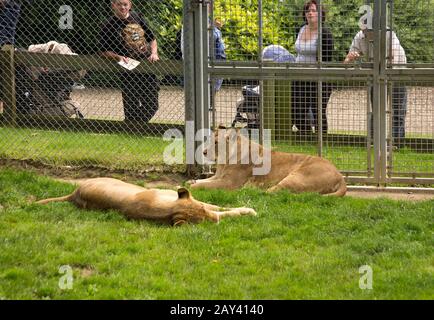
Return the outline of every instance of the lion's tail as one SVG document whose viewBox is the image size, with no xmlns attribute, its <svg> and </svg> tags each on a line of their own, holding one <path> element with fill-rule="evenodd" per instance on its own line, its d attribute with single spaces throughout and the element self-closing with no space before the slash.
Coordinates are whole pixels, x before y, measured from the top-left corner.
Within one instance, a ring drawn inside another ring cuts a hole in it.
<svg viewBox="0 0 434 320">
<path fill-rule="evenodd" d="M 338 188 L 335 192 L 327 194 L 325 195 L 330 196 L 334 196 L 341 197 L 345 195 L 347 191 L 347 188 L 346 183 L 344 179 L 342 179 Z"/>
<path fill-rule="evenodd" d="M 37 201 L 36 203 L 41 204 L 46 204 L 52 202 L 57 202 L 70 201 L 72 198 L 72 194 L 69 195 L 60 197 L 52 198 L 45 199 Z"/>
</svg>

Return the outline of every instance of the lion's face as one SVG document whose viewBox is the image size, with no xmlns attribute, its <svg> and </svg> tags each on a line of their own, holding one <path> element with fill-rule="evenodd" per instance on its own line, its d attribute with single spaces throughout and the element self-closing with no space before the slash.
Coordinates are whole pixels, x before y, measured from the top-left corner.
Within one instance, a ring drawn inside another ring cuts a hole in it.
<svg viewBox="0 0 434 320">
<path fill-rule="evenodd" d="M 184 203 L 175 212 L 172 217 L 172 225 L 177 226 L 186 223 L 199 223 L 205 221 L 208 217 L 207 213 L 203 206 L 195 206 L 191 207 L 191 204 Z"/>
<path fill-rule="evenodd" d="M 213 215 L 205 208 L 203 204 L 193 198 L 188 190 L 184 188 L 180 188 L 178 191 L 178 198 L 171 220 L 172 225 L 177 226 L 186 223 L 199 223 L 208 220 L 218 222 L 218 218 Z"/>
<path fill-rule="evenodd" d="M 231 128 L 220 128 L 214 132 L 205 146 L 203 154 L 210 160 L 213 161 L 217 161 L 218 164 L 226 164 L 236 162 L 241 159 L 241 151 L 249 151 L 249 141 L 244 138 L 241 133 L 239 129 Z M 246 143 L 245 148 L 241 148 L 242 143 Z"/>
</svg>

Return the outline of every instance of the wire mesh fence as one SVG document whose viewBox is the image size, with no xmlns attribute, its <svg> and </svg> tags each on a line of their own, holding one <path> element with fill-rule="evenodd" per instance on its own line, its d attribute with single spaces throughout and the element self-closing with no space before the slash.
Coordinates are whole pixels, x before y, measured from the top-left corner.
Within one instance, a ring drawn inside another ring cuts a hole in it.
<svg viewBox="0 0 434 320">
<path fill-rule="evenodd" d="M 227 54 L 229 60 L 251 61 L 258 60 L 261 55 L 261 50 L 270 45 L 279 45 L 295 54 L 297 37 L 298 33 L 305 23 L 304 6 L 308 1 L 300 0 L 280 0 L 258 1 L 254 0 L 232 1 L 225 1 L 213 0 L 213 18 L 223 25 L 223 35 L 227 44 Z M 432 63 L 434 56 L 433 42 L 434 38 L 434 23 L 433 18 L 434 10 L 432 1 L 422 1 L 413 0 L 407 1 L 399 0 L 387 1 L 388 18 L 387 26 L 395 31 L 400 41 L 404 43 L 408 57 L 409 63 Z M 367 19 L 373 12 L 374 1 L 358 0 L 340 1 L 322 0 L 316 2 L 321 13 L 324 25 L 332 34 L 334 43 L 333 50 L 333 62 L 343 61 L 347 54 L 352 40 L 359 31 L 359 24 L 363 17 L 362 22 L 368 23 Z"/>
<path fill-rule="evenodd" d="M 211 80 L 224 79 L 222 88 L 215 93 L 215 104 L 211 115 L 213 124 L 235 125 L 242 127 L 271 129 L 274 147 L 285 151 L 317 154 L 331 159 L 349 180 L 377 183 L 397 182 L 433 184 L 432 176 L 434 169 L 433 144 L 433 95 L 434 81 L 432 69 L 434 60 L 434 11 L 432 2 L 399 1 L 275 1 L 213 1 L 213 18 L 221 28 L 227 49 L 227 63 L 235 68 L 224 69 L 225 64 L 215 59 L 210 68 Z"/>
<path fill-rule="evenodd" d="M 433 146 L 434 46 L 434 1 L 373 1 L 235 0 L 191 1 L 187 11 L 188 17 L 201 24 L 202 31 L 208 35 L 207 43 L 198 38 L 185 44 L 197 50 L 210 46 L 204 68 L 204 80 L 209 79 L 211 96 L 201 97 L 211 126 L 221 124 L 271 129 L 274 146 L 285 151 L 319 154 L 332 160 L 345 175 L 358 177 L 378 184 L 380 166 L 384 182 L 395 181 L 430 183 L 434 170 Z M 184 0 L 151 1 L 109 0 L 99 2 L 61 1 L 2 0 L 0 4 L 1 29 L 0 156 L 5 158 L 30 159 L 58 165 L 97 165 L 120 168 L 141 168 L 152 165 L 164 165 L 163 152 L 169 143 L 161 137 L 170 128 L 184 129 L 186 113 L 185 93 L 181 42 Z M 192 12 L 199 8 L 209 16 L 201 20 Z M 200 61 L 183 61 L 196 69 Z M 385 153 L 386 163 L 381 159 L 375 157 Z M 201 51 L 196 51 L 192 59 L 196 59 Z"/>
<path fill-rule="evenodd" d="M 69 1 L 67 5 L 62 1 L 5 0 L 0 2 L 1 64 L 1 140 L 0 145 L 2 157 L 27 158 L 53 164 L 97 165 L 126 168 L 163 164 L 162 151 L 166 143 L 160 138 L 168 128 L 182 128 L 184 121 L 183 71 L 181 58 L 180 39 L 182 13 L 182 1 L 147 1 L 111 0 L 96 2 Z"/>
</svg>

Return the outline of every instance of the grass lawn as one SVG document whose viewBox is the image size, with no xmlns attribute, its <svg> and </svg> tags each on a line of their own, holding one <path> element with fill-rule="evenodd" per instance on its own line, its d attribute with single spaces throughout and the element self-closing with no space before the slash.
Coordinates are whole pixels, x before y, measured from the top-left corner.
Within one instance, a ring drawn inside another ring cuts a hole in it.
<svg viewBox="0 0 434 320">
<path fill-rule="evenodd" d="M 32 129 L 0 128 L 0 158 L 11 159 L 28 159 L 38 161 L 55 167 L 68 165 L 79 166 L 95 166 L 113 169 L 140 170 L 154 166 L 160 167 L 164 165 L 163 156 L 164 150 L 172 141 L 164 141 L 159 137 L 151 137 L 122 134 L 100 134 L 81 132 L 66 132 Z M 323 156 L 333 162 L 339 170 L 348 171 L 366 172 L 368 167 L 368 158 L 365 146 L 338 146 L 331 144 L 325 144 Z M 419 153 L 407 148 L 404 148 L 393 153 L 393 172 L 433 173 L 434 153 Z M 274 144 L 276 150 L 287 152 L 296 152 L 312 154 L 317 154 L 318 148 L 311 144 L 293 144 L 278 142 Z M 185 166 L 181 164 L 176 166 L 171 166 L 169 171 L 184 171 Z M 374 159 L 371 155 L 371 164 Z"/>
<path fill-rule="evenodd" d="M 118 169 L 139 170 L 154 165 L 162 165 L 164 148 L 170 143 L 158 137 L 151 137 L 122 134 L 77 132 L 66 132 L 31 129 L 0 128 L 0 157 L 8 159 L 29 159 L 39 161 L 52 166 L 74 165 L 79 166 L 99 166 L 112 169 Z"/>
<path fill-rule="evenodd" d="M 254 189 L 244 189 L 240 191 L 198 190 L 192 192 L 197 199 L 225 206 L 249 206 L 256 209 L 258 216 L 226 219 L 217 224 L 207 223 L 174 228 L 145 221 L 128 221 L 115 212 L 87 211 L 77 209 L 69 203 L 55 203 L 45 206 L 32 204 L 33 200 L 70 193 L 74 186 L 30 173 L 0 167 L 0 299 L 280 299 L 434 299 L 434 276 L 433 235 L 434 201 L 414 203 L 382 199 L 374 200 L 324 197 L 312 194 L 292 195 L 286 192 L 270 194 Z M 373 290 L 359 289 L 359 267 L 369 265 L 373 271 Z M 63 265 L 72 267 L 73 287 L 69 290 L 60 290 L 58 281 L 65 275 L 58 272 Z"/>
</svg>

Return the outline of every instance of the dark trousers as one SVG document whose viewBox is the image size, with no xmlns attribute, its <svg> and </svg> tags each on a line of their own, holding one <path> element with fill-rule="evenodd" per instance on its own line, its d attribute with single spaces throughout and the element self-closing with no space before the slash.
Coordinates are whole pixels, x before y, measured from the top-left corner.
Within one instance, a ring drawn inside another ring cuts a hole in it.
<svg viewBox="0 0 434 320">
<path fill-rule="evenodd" d="M 0 7 L 0 48 L 5 44 L 15 44 L 15 39 L 16 29 L 17 23 L 19 19 L 21 11 L 21 4 L 14 2 L 10 1 L 6 1 L 4 5 Z"/>
<path fill-rule="evenodd" d="M 393 85 L 392 88 L 391 100 L 392 108 L 392 137 L 396 139 L 405 139 L 405 121 L 407 110 L 407 91 L 405 86 L 399 85 Z M 371 134 L 373 137 L 373 120 L 371 115 Z M 373 88 L 371 88 L 371 103 L 373 103 Z"/>
<path fill-rule="evenodd" d="M 402 86 L 393 86 L 392 89 L 392 137 L 401 139 L 405 138 L 405 120 L 407 109 L 407 92 L 406 87 Z"/>
<path fill-rule="evenodd" d="M 315 127 L 316 132 L 318 132 L 318 109 L 317 105 L 318 87 L 318 83 L 316 82 L 294 81 L 292 85 L 292 115 L 293 123 L 301 133 L 306 133 L 311 131 L 311 124 Z M 321 104 L 322 120 L 322 132 L 326 134 L 328 129 L 327 116 L 327 106 L 332 90 L 331 85 L 326 83 L 322 83 L 322 100 Z"/>
<path fill-rule="evenodd" d="M 125 120 L 130 120 L 134 121 L 147 122 L 154 116 L 158 109 L 158 97 L 159 85 L 158 80 L 155 75 L 149 74 L 144 74 L 131 72 L 121 74 L 121 86 L 124 110 Z"/>
</svg>

